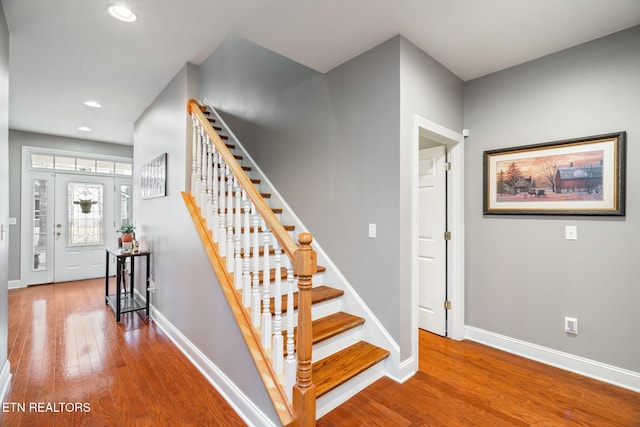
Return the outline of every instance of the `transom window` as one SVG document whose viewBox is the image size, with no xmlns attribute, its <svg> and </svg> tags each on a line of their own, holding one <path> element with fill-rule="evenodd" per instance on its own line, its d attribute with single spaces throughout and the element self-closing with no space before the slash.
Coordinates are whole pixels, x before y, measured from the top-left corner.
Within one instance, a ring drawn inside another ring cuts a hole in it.
<svg viewBox="0 0 640 427">
<path fill-rule="evenodd" d="M 72 171 L 84 173 L 130 176 L 132 175 L 132 163 L 125 161 L 114 161 L 102 159 L 81 157 L 77 157 L 66 155 L 42 154 L 31 153 L 31 160 L 30 164 L 32 169 L 50 169 L 62 171 Z"/>
</svg>

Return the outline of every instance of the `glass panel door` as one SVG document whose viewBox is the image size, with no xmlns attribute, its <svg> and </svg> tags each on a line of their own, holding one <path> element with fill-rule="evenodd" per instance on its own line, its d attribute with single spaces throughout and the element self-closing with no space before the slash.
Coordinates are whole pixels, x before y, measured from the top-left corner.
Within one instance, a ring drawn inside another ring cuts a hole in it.
<svg viewBox="0 0 640 427">
<path fill-rule="evenodd" d="M 55 219 L 55 267 L 54 282 L 60 282 L 93 278 L 104 276 L 105 268 L 105 245 L 111 245 L 115 241 L 114 220 L 114 177 L 56 173 L 55 181 L 56 195 Z"/>
</svg>

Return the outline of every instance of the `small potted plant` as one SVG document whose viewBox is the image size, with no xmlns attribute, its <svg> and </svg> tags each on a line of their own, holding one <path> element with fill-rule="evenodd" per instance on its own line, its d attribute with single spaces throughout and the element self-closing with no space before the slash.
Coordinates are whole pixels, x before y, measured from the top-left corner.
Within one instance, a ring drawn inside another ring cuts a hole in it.
<svg viewBox="0 0 640 427">
<path fill-rule="evenodd" d="M 123 250 L 128 251 L 132 251 L 132 244 L 134 237 L 134 231 L 135 227 L 133 224 L 125 223 L 117 230 L 122 234 L 122 238 L 121 236 L 123 246 Z"/>
</svg>

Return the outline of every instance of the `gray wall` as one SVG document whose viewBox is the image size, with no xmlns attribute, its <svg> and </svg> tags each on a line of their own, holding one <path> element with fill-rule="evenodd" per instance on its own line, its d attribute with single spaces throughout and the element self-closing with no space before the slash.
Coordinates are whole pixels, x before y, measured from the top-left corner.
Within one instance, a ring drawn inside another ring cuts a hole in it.
<svg viewBox="0 0 640 427">
<path fill-rule="evenodd" d="M 139 118 L 134 126 L 134 221 L 137 235 L 147 236 L 152 254 L 152 276 L 156 284 L 156 289 L 151 298 L 151 304 L 207 357 L 265 414 L 278 425 L 278 419 L 239 330 L 184 203 L 181 193 L 188 185 L 186 166 L 191 127 L 185 108 L 188 98 L 198 98 L 198 68 L 188 63 L 173 79 Z M 167 153 L 167 197 L 142 200 L 140 196 L 139 177 L 141 165 L 163 153 Z"/>
<path fill-rule="evenodd" d="M 21 242 L 20 238 L 21 228 L 21 200 L 22 146 L 28 146 L 62 150 L 78 153 L 92 153 L 133 158 L 133 147 L 125 145 L 107 143 L 64 137 L 13 130 L 9 130 L 9 216 L 17 219 L 17 225 L 11 225 L 10 245 L 12 249 L 9 256 L 9 280 L 20 280 L 20 264 Z"/>
<path fill-rule="evenodd" d="M 415 213 L 411 209 L 411 199 L 414 193 L 412 186 L 412 163 L 417 153 L 412 152 L 413 147 L 411 143 L 413 117 L 416 115 L 456 132 L 461 133 L 463 125 L 463 82 L 441 64 L 436 61 L 405 38 L 401 38 L 400 51 L 401 100 L 400 111 L 400 145 L 399 150 L 400 172 L 400 187 L 398 203 L 400 207 L 399 227 L 400 231 L 400 270 L 401 330 L 401 349 L 410 349 L 411 340 L 415 335 L 411 322 L 410 310 L 407 303 L 411 300 L 411 246 L 416 236 L 412 236 L 410 227 Z"/>
<path fill-rule="evenodd" d="M 409 205 L 411 172 L 410 129 L 413 113 L 457 130 L 462 128 L 462 82 L 442 66 L 401 36 L 396 36 L 323 75 L 245 40 L 230 38 L 201 65 L 201 94 L 223 113 L 225 119 L 297 214 L 400 346 L 403 359 L 411 353 L 411 285 L 407 257 L 411 246 Z M 368 223 L 377 223 L 377 239 L 367 238 Z"/>
<path fill-rule="evenodd" d="M 0 119 L 0 224 L 8 227 L 9 210 L 8 178 L 8 168 L 9 164 L 8 151 L 8 97 L 9 75 L 9 33 L 2 5 L 0 5 Z M 3 369 L 7 360 L 8 310 L 8 257 L 9 249 L 7 235 L 0 242 L 0 371 Z"/>
<path fill-rule="evenodd" d="M 640 154 L 638 150 L 640 127 L 640 26 L 510 69 L 468 82 L 464 86 L 465 124 L 471 135 L 465 142 L 466 264 L 466 321 L 468 325 L 631 370 L 640 373 L 640 341 L 638 337 L 640 289 L 637 239 L 640 234 L 640 197 L 635 187 L 640 181 Z M 622 130 L 628 131 L 627 164 L 627 214 L 625 218 L 583 217 L 482 216 L 482 152 L 486 150 L 600 134 Z M 578 317 L 579 336 L 567 336 L 563 331 L 563 316 Z M 565 225 L 577 225 L 578 241 L 564 240 Z"/>
<path fill-rule="evenodd" d="M 247 41 L 235 38 L 229 39 L 201 65 L 201 93 L 220 111 L 251 154 L 314 236 L 395 338 L 399 336 L 399 293 L 388 290 L 398 288 L 398 228 L 399 52 L 399 39 L 397 37 L 323 75 Z M 378 223 L 378 238 L 374 240 L 367 237 L 367 223 Z M 384 268 L 374 268 L 384 261 Z"/>
</svg>

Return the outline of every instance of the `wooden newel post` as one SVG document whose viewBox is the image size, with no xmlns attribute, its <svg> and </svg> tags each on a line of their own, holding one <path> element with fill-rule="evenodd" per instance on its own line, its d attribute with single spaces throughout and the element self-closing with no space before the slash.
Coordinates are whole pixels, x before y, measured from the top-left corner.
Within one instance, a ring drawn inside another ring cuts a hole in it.
<svg viewBox="0 0 640 427">
<path fill-rule="evenodd" d="M 312 381 L 312 343 L 311 298 L 312 276 L 317 270 L 317 254 L 311 247 L 312 237 L 310 233 L 301 233 L 298 238 L 299 246 L 294 257 L 294 273 L 298 278 L 298 316 L 297 339 L 297 355 L 298 359 L 296 375 L 296 383 L 293 389 L 293 408 L 296 414 L 294 423 L 299 426 L 315 426 L 316 406 L 315 390 Z"/>
</svg>

